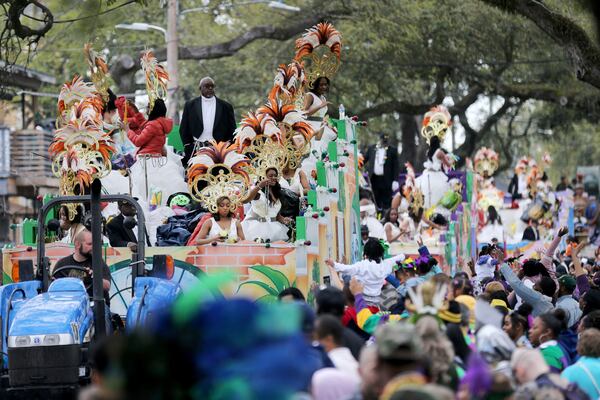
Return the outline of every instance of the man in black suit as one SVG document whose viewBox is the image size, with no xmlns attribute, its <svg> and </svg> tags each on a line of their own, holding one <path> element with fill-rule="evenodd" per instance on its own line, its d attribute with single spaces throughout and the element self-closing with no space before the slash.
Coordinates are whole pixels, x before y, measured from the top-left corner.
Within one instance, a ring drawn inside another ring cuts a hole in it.
<svg viewBox="0 0 600 400">
<path fill-rule="evenodd" d="M 397 149 L 393 146 L 389 146 L 389 137 L 385 134 L 381 134 L 379 142 L 375 145 L 370 146 L 366 155 L 365 160 L 373 192 L 378 208 L 383 210 L 390 207 L 392 192 L 397 189 L 392 187 L 398 185 L 397 181 L 399 170 Z"/>
<path fill-rule="evenodd" d="M 536 220 L 530 219 L 529 222 L 529 226 L 524 230 L 522 238 L 523 241 L 536 241 L 540 239 L 540 236 L 538 228 L 538 223 Z"/>
<path fill-rule="evenodd" d="M 215 96 L 215 84 L 212 78 L 206 77 L 200 81 L 199 89 L 202 95 L 189 101 L 185 104 L 180 127 L 180 134 L 185 150 L 185 156 L 182 162 L 185 167 L 192 155 L 196 141 L 205 142 L 212 140 L 219 142 L 232 141 L 236 125 L 233 108 L 231 104 Z"/>
<path fill-rule="evenodd" d="M 120 201 L 118 203 L 120 214 L 110 220 L 106 226 L 107 235 L 111 246 L 114 247 L 131 247 L 137 245 L 137 239 L 132 229 L 124 225 L 125 217 L 133 218 L 136 214 L 136 208 L 128 202 Z"/>
</svg>

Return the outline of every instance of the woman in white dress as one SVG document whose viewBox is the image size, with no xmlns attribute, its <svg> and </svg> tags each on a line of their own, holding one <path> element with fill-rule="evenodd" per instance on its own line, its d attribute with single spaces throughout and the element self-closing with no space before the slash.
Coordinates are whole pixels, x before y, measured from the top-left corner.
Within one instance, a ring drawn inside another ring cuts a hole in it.
<svg viewBox="0 0 600 400">
<path fill-rule="evenodd" d="M 387 243 L 400 242 L 405 242 L 409 240 L 410 230 L 408 229 L 403 230 L 404 225 L 400 225 L 398 209 L 390 208 L 387 212 L 384 219 L 384 228 L 386 236 Z"/>
<path fill-rule="evenodd" d="M 327 77 L 321 76 L 314 81 L 311 89 L 306 94 L 304 98 L 304 111 L 307 117 L 308 122 L 314 130 L 314 135 L 311 141 L 311 153 L 302 166 L 306 166 L 305 173 L 310 174 L 310 167 L 315 163 L 322 158 L 322 153 L 327 151 L 328 143 L 337 139 L 337 133 L 326 123 L 327 108 L 330 103 L 326 99 L 325 95 L 329 92 L 330 81 Z"/>
<path fill-rule="evenodd" d="M 281 193 L 281 187 L 279 183 L 279 175 L 276 168 L 272 167 L 266 170 L 266 177 L 259 182 L 250 192 L 245 202 L 250 202 L 251 206 L 250 210 L 241 225 L 247 240 L 271 242 L 289 240 L 287 224 L 291 222 L 291 218 L 281 216 L 280 212 L 282 204 L 280 199 Z"/>
<path fill-rule="evenodd" d="M 441 147 L 440 139 L 437 135 L 430 138 L 429 150 L 427 154 L 428 158 L 424 165 L 425 170 L 422 175 L 416 178 L 416 185 L 424 195 L 424 208 L 427 210 L 434 206 L 436 206 L 444 195 L 451 187 L 448 181 L 448 177 L 445 172 L 452 167 L 452 160 Z"/>
<path fill-rule="evenodd" d="M 217 199 L 218 212 L 214 214 L 212 218 L 203 224 L 199 233 L 196 243 L 199 245 L 215 242 L 225 242 L 234 243 L 240 240 L 245 240 L 244 232 L 240 222 L 231 211 L 231 200 L 226 196 Z"/>
</svg>

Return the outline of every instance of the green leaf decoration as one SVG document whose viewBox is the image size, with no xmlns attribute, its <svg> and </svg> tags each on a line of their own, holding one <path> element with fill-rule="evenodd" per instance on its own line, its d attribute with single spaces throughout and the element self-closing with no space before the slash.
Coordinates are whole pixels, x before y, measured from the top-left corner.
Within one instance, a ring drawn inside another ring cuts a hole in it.
<svg viewBox="0 0 600 400">
<path fill-rule="evenodd" d="M 264 289 L 270 296 L 275 296 L 276 298 L 279 292 L 276 289 L 261 281 L 251 280 L 253 281 L 246 281 L 241 283 L 238 287 L 237 291 L 238 293 L 242 286 L 247 285 L 255 285 L 260 287 Z"/>
<path fill-rule="evenodd" d="M 269 294 L 262 296 L 256 300 L 256 302 L 267 303 L 269 304 L 276 303 L 278 299 L 277 300 L 277 296 L 274 296 L 270 294 Z"/>
<path fill-rule="evenodd" d="M 273 283 L 276 290 L 277 294 L 287 287 L 290 287 L 290 283 L 287 277 L 282 272 L 267 266 L 261 265 L 256 265 L 249 268 L 254 270 L 264 275 Z"/>
</svg>

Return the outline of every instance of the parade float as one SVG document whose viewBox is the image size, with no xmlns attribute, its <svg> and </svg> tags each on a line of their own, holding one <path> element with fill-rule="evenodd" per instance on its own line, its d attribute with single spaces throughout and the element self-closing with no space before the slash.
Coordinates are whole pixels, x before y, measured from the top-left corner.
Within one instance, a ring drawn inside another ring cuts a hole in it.
<svg viewBox="0 0 600 400">
<path fill-rule="evenodd" d="M 310 83 L 320 76 L 332 76 L 341 65 L 341 35 L 330 23 L 321 23 L 308 30 L 296 43 L 296 53 L 290 64 L 279 66 L 265 106 L 245 116 L 238 128 L 235 145 L 239 154 L 248 158 L 248 165 L 243 168 L 248 176 L 247 186 L 268 163 L 287 163 L 296 167 L 307 160 L 315 175 L 315 187 L 304 194 L 302 212 L 294 221 L 293 242 L 221 242 L 212 244 L 145 248 L 145 262 L 150 263 L 154 255 L 171 255 L 174 261 L 175 274 L 172 278 L 184 292 L 196 283 L 198 276 L 229 272 L 234 280 L 221 289 L 224 295 L 242 295 L 272 302 L 283 288 L 293 286 L 299 288 L 312 303 L 311 287 L 327 284 L 328 270 L 323 262 L 327 259 L 336 259 L 351 263 L 362 259 L 362 243 L 360 235 L 358 148 L 360 126 L 356 119 L 340 115 L 338 119 L 327 118 L 327 128 L 335 132 L 338 139 L 319 142 L 320 152 L 314 152 L 314 132 L 304 126 L 305 119 L 299 110 Z M 112 143 L 109 136 L 92 123 L 89 139 L 69 134 L 69 112 L 79 113 L 71 117 L 82 117 L 97 109 L 106 90 L 101 72 L 106 63 L 88 50 L 95 82 L 87 83 L 77 77 L 63 88 L 59 101 L 59 129 L 51 151 L 55 158 L 55 172 L 62 180 L 61 195 L 83 194 L 93 178 L 103 178 L 112 173 L 108 160 Z M 429 244 L 430 250 L 447 272 L 454 272 L 463 261 L 474 255 L 476 223 L 476 187 L 472 169 L 467 171 L 459 200 L 449 215 L 449 230 Z M 102 248 L 102 257 L 111 270 L 111 310 L 124 316 L 131 301 L 131 248 L 111 247 L 105 244 Z M 3 248 L 3 284 L 18 280 L 19 264 L 31 260 L 36 261 L 36 222 L 24 221 L 19 228 L 23 243 Z M 227 164 L 224 158 L 213 160 L 188 176 L 189 193 L 199 202 L 231 190 L 217 173 L 209 176 L 217 164 Z M 72 245 L 55 242 L 45 244 L 45 254 L 51 264 L 73 252 Z M 417 254 L 417 245 L 409 244 L 389 249 L 391 253 Z M 211 195 L 198 184 L 201 180 L 214 187 Z M 46 222 L 58 217 L 58 209 L 49 210 Z M 84 160 L 70 158 L 72 154 L 86 155 Z M 283 155 L 280 159 L 268 160 L 276 152 Z M 48 231 L 44 240 L 52 242 L 52 232 Z M 71 152 L 71 148 L 88 149 L 84 152 Z M 67 208 L 72 215 L 75 205 L 70 203 Z M 231 164 L 224 168 L 232 172 Z"/>
</svg>

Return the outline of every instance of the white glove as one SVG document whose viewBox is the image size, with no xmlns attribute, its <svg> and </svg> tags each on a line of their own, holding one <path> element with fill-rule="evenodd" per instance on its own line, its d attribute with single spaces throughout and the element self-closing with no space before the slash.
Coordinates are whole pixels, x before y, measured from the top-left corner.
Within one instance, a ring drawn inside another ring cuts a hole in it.
<svg viewBox="0 0 600 400">
<path fill-rule="evenodd" d="M 393 181 L 392 186 L 392 192 L 396 192 L 399 188 L 399 184 L 398 181 Z"/>
</svg>

